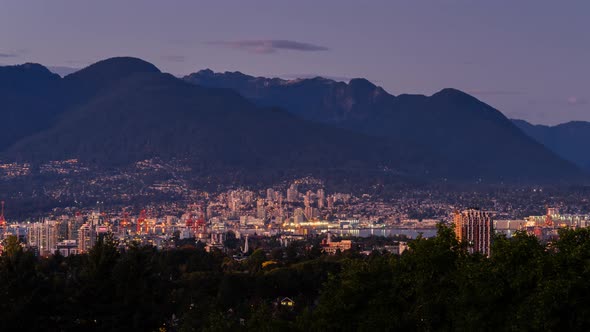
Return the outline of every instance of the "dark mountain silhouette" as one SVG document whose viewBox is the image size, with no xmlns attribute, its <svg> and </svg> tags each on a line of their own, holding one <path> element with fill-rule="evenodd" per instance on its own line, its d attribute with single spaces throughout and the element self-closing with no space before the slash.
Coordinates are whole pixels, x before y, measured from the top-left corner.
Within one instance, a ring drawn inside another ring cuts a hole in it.
<svg viewBox="0 0 590 332">
<path fill-rule="evenodd" d="M 486 104 L 467 94 L 455 89 L 445 89 L 429 97 L 421 95 L 406 95 L 394 96 L 364 79 L 353 79 L 348 84 L 323 78 L 288 80 L 253 77 L 238 72 L 214 73 L 207 69 L 184 77 L 189 82 L 205 86 L 230 88 L 235 90 L 259 105 L 278 106 L 307 119 L 390 140 L 399 144 L 405 144 L 428 155 L 435 160 L 449 177 L 479 178 L 496 181 L 525 177 L 540 179 L 567 177 L 562 171 L 568 169 L 578 175 L 579 171 L 515 127 L 503 114 Z"/>
<path fill-rule="evenodd" d="M 231 172 L 269 176 L 316 174 L 353 174 L 357 178 L 392 176 L 436 180 L 501 182 L 552 182 L 576 180 L 583 176 L 579 170 L 524 134 L 498 111 L 459 90 L 446 89 L 430 97 L 411 95 L 393 96 L 363 78 L 344 83 L 321 78 L 291 81 L 250 77 L 239 73 L 219 74 L 204 70 L 183 80 L 164 73 L 150 63 L 135 58 L 123 57 L 104 60 L 62 78 L 40 65 L 28 64 L 21 66 L 0 68 L 0 81 L 4 130 L 0 156 L 4 160 L 26 161 L 36 164 L 46 161 L 75 158 L 98 167 L 122 167 L 147 158 L 182 159 L 191 165 L 196 176 L 221 175 Z"/>
<path fill-rule="evenodd" d="M 232 90 L 199 87 L 161 72 L 151 64 L 135 58 L 114 58 L 97 63 L 62 79 L 57 78 L 53 90 L 60 96 L 62 111 L 56 115 L 52 125 L 15 142 L 2 154 L 5 158 L 32 162 L 73 158 L 98 165 L 118 166 L 153 157 L 187 159 L 198 170 L 204 173 L 228 170 L 270 171 L 281 170 L 304 173 L 316 170 L 337 169 L 373 172 L 385 169 L 392 169 L 400 173 L 424 174 L 426 163 L 413 161 L 413 156 L 392 144 L 362 134 L 307 121 L 278 109 L 258 107 Z"/>
<path fill-rule="evenodd" d="M 523 120 L 512 120 L 520 129 L 528 135 L 544 145 L 563 158 L 572 162 L 584 169 L 590 171 L 590 155 L 589 151 L 590 139 L 590 122 L 578 121 L 574 121 L 561 124 L 555 126 L 537 125 L 533 125 Z"/>
<path fill-rule="evenodd" d="M 364 79 L 352 79 L 349 83 L 339 82 L 319 77 L 308 79 L 284 80 L 277 78 L 252 77 L 238 72 L 215 73 L 207 69 L 188 75 L 184 79 L 189 82 L 203 86 L 234 89 L 245 97 L 262 106 L 280 106 L 291 112 L 307 119 L 334 124 L 357 119 L 363 119 L 376 110 L 386 107 L 394 98 L 381 88 L 376 86 Z"/>
<path fill-rule="evenodd" d="M 51 125 L 55 116 L 63 109 L 59 99 L 60 93 L 59 89 L 60 77 L 38 64 L 27 63 L 22 65 L 0 67 L 0 105 L 1 115 L 0 120 L 2 124 L 0 132 L 0 151 L 21 139 L 39 131 Z"/>
</svg>

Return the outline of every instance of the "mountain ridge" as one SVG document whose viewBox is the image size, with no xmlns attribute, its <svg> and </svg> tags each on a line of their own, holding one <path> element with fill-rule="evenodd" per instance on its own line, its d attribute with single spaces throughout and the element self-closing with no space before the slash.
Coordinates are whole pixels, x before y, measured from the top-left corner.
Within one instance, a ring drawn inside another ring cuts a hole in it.
<svg viewBox="0 0 590 332">
<path fill-rule="evenodd" d="M 541 143 L 563 158 L 574 163 L 587 171 L 590 171 L 590 155 L 588 155 L 588 145 L 590 142 L 590 122 L 582 121 L 571 121 L 553 126 L 543 125 L 534 125 L 524 120 L 513 119 L 512 122 L 520 128 L 525 133 Z"/>
<path fill-rule="evenodd" d="M 183 79 L 194 84 L 235 89 L 245 97 L 260 105 L 280 107 L 306 119 L 398 142 L 403 142 L 417 149 L 423 148 L 423 154 L 438 153 L 437 158 L 448 158 L 442 162 L 449 172 L 465 173 L 483 177 L 494 177 L 498 174 L 537 172 L 539 177 L 552 177 L 552 170 L 541 170 L 544 166 L 539 164 L 551 163 L 553 168 L 568 167 L 566 162 L 524 133 L 499 111 L 470 95 L 457 89 L 445 88 L 430 96 L 401 94 L 397 96 L 388 93 L 383 89 L 363 79 L 346 83 L 322 78 L 287 80 L 249 76 L 242 73 L 214 73 L 210 70 L 187 75 Z"/>
<path fill-rule="evenodd" d="M 119 59 L 112 61 L 103 61 L 62 79 L 60 86 L 66 94 L 73 94 L 54 125 L 19 141 L 3 152 L 3 156 L 22 161 L 43 161 L 74 158 L 87 162 L 117 167 L 134 161 L 156 157 L 189 159 L 197 169 L 209 172 L 221 169 L 244 170 L 294 168 L 303 172 L 314 169 L 349 168 L 370 171 L 384 166 L 403 171 L 403 164 L 388 158 L 395 148 L 358 133 L 349 133 L 344 130 L 306 121 L 281 110 L 259 108 L 232 90 L 201 87 L 193 85 L 132 59 Z M 127 61 L 132 62 L 132 68 L 122 72 L 114 69 Z M 394 152 L 398 159 L 405 158 L 402 153 Z M 291 132 L 297 136 L 283 135 L 284 131 Z"/>
<path fill-rule="evenodd" d="M 517 128 L 498 111 L 473 97 L 454 89 L 444 89 L 430 97 L 409 95 L 394 96 L 365 79 L 354 79 L 347 83 L 320 78 L 291 81 L 250 77 L 241 73 L 217 76 L 218 81 L 209 84 L 205 81 L 212 71 L 202 71 L 203 84 L 163 73 L 154 65 L 138 58 L 118 57 L 100 61 L 63 78 L 30 64 L 29 69 L 47 80 L 19 73 L 24 83 L 28 80 L 39 84 L 35 98 L 18 94 L 29 90 L 17 87 L 3 92 L 8 97 L 16 96 L 10 108 L 3 108 L 4 114 L 27 114 L 14 118 L 10 125 L 16 135 L 6 135 L 0 153 L 2 159 L 36 163 L 71 158 L 106 167 L 119 167 L 150 158 L 185 158 L 191 165 L 195 176 L 233 172 L 264 174 L 328 174 L 335 171 L 357 176 L 386 177 L 394 175 L 431 181 L 536 182 L 559 182 L 584 177 L 576 167 L 556 156 Z M 253 98 L 244 97 L 244 89 L 253 94 Z"/>
</svg>

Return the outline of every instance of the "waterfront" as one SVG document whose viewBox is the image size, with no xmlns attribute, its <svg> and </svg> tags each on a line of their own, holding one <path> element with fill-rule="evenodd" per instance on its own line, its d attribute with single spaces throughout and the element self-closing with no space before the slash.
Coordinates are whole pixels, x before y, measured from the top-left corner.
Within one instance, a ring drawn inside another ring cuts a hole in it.
<svg viewBox="0 0 590 332">
<path fill-rule="evenodd" d="M 395 237 L 404 236 L 410 239 L 414 239 L 420 235 L 425 238 L 435 237 L 437 231 L 436 228 L 410 228 L 390 227 L 385 228 L 369 228 L 347 229 L 335 229 L 329 230 L 334 234 L 341 236 L 366 237 L 374 236 L 391 237 Z"/>
</svg>

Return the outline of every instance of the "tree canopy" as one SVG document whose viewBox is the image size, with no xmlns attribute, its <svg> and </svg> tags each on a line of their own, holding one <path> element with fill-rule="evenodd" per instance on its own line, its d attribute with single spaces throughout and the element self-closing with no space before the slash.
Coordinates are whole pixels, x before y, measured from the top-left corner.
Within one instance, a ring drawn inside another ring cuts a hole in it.
<svg viewBox="0 0 590 332">
<path fill-rule="evenodd" d="M 582 331 L 590 329 L 590 229 L 563 229 L 557 241 L 548 246 L 541 243 L 533 236 L 520 232 L 510 239 L 499 236 L 494 239 L 491 257 L 470 253 L 456 239 L 450 227 L 440 226 L 437 238 L 417 238 L 409 243 L 410 248 L 400 256 L 376 251 L 366 256 L 354 252 L 337 255 L 310 254 L 306 246 L 291 246 L 284 255 L 256 249 L 248 259 L 238 261 L 218 251 L 208 253 L 200 248 L 184 248 L 162 251 L 149 247 L 133 246 L 121 253 L 112 237 L 101 238 L 88 254 L 64 257 L 57 254 L 50 257 L 38 257 L 26 250 L 12 236 L 6 239 L 0 261 L 0 330 L 37 330 L 41 328 L 59 331 L 214 331 L 237 330 L 268 331 L 284 330 L 301 331 L 375 331 L 391 330 L 446 331 Z M 283 306 L 280 301 L 287 296 L 295 302 L 294 306 Z"/>
</svg>

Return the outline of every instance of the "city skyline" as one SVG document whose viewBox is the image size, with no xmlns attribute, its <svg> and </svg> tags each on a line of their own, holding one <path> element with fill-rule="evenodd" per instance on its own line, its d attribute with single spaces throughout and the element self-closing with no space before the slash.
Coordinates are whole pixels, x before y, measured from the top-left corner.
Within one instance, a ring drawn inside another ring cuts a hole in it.
<svg viewBox="0 0 590 332">
<path fill-rule="evenodd" d="M 139 56 L 178 76 L 208 68 L 218 71 L 239 71 L 257 76 L 306 77 L 319 75 L 340 80 L 363 76 L 393 94 L 416 93 L 429 95 L 446 87 L 458 88 L 490 104 L 512 118 L 521 118 L 534 123 L 555 124 L 572 120 L 590 120 L 587 58 L 589 51 L 587 29 L 583 29 L 589 4 L 579 1 L 567 5 L 544 1 L 512 3 L 507 11 L 507 3 L 470 3 L 465 1 L 409 3 L 405 2 L 373 2 L 362 5 L 346 2 L 316 4 L 311 2 L 283 5 L 261 0 L 249 6 L 179 1 L 169 4 L 146 1 L 119 3 L 108 2 L 92 3 L 4 1 L 0 13 L 0 64 L 14 64 L 30 61 L 56 67 L 81 68 L 103 58 L 120 55 Z"/>
<path fill-rule="evenodd" d="M 0 9 L 0 331 L 162 331 L 590 331 L 590 221 L 590 85 L 589 2 L 428 0 L 222 1 L 171 0 L 31 1 L 3 0 Z"/>
</svg>

